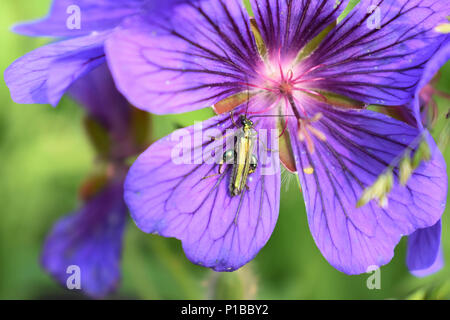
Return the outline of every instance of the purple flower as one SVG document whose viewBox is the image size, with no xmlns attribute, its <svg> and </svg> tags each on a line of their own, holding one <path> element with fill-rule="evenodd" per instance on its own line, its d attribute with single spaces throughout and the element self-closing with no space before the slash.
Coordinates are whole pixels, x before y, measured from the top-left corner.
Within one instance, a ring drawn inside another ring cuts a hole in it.
<svg viewBox="0 0 450 320">
<path fill-rule="evenodd" d="M 105 63 L 77 81 L 69 88 L 69 93 L 87 112 L 86 125 L 92 141 L 97 149 L 102 171 L 97 170 L 95 175 L 88 178 L 81 189 L 82 206 L 79 210 L 59 220 L 46 239 L 42 254 L 42 266 L 64 286 L 70 275 L 66 272 L 70 266 L 80 267 L 81 290 L 90 296 L 100 298 L 113 291 L 118 285 L 120 278 L 120 263 L 122 247 L 122 238 L 127 215 L 127 208 L 123 199 L 123 185 L 128 168 L 125 159 L 142 151 L 143 147 L 139 138 L 135 133 L 139 124 L 135 121 L 144 113 L 131 107 L 123 96 L 117 90 Z"/>
<path fill-rule="evenodd" d="M 80 289 L 85 293 L 93 297 L 100 298 L 117 288 L 120 278 L 120 261 L 122 249 L 122 238 L 125 225 L 127 210 L 126 206 L 122 199 L 123 185 L 123 179 L 110 182 L 84 204 L 82 208 L 57 222 L 48 236 L 44 245 L 41 260 L 43 267 L 65 287 L 70 275 L 68 271 L 71 266 L 77 266 L 80 271 Z"/>
<path fill-rule="evenodd" d="M 132 108 L 128 102 L 116 89 L 104 57 L 104 42 L 115 27 L 128 17 L 145 13 L 154 14 L 162 10 L 169 10 L 179 1 L 129 0 L 55 0 L 47 18 L 15 26 L 13 30 L 24 35 L 58 37 L 58 41 L 33 51 L 13 63 L 5 72 L 5 81 L 10 89 L 12 98 L 19 103 L 51 103 L 55 106 L 66 91 L 86 109 L 87 115 L 85 123 L 88 134 L 98 154 L 98 160 L 104 171 L 87 179 L 81 190 L 83 203 L 79 210 L 57 222 L 53 230 L 46 241 L 42 255 L 42 262 L 45 269 L 64 285 L 68 277 L 67 268 L 72 265 L 81 267 L 81 289 L 87 294 L 94 297 L 102 297 L 112 291 L 119 281 L 122 237 L 127 209 L 122 197 L 125 174 L 128 168 L 125 161 L 129 157 L 141 152 L 147 143 L 146 131 L 147 119 L 142 111 Z M 79 26 L 68 27 L 72 20 L 77 10 L 80 15 Z"/>
<path fill-rule="evenodd" d="M 117 162 L 123 162 L 128 158 L 137 154 L 142 150 L 142 146 L 147 143 L 146 139 L 148 114 L 131 106 L 127 100 L 120 94 L 116 88 L 107 65 L 103 64 L 85 76 L 74 83 L 68 90 L 68 94 L 75 100 L 87 111 L 88 118 L 85 122 L 88 133 L 92 135 L 91 140 L 96 148 L 102 160 Z M 100 135 L 107 136 L 102 140 L 94 135 Z"/>
<path fill-rule="evenodd" d="M 40 20 L 23 24 L 16 26 L 13 30 L 19 33 L 32 36 L 46 36 L 62 38 L 58 41 L 37 49 L 20 58 L 7 68 L 4 75 L 5 81 L 10 90 L 12 99 L 18 103 L 27 104 L 34 103 L 45 104 L 49 103 L 56 106 L 67 89 L 78 79 L 105 62 L 104 43 L 114 28 L 120 24 L 126 18 L 145 13 L 156 14 L 163 10 L 170 10 L 179 0 L 167 0 L 163 1 L 145 0 L 54 0 L 49 16 Z"/>
<path fill-rule="evenodd" d="M 277 145 L 266 142 L 269 153 L 264 165 L 260 162 L 239 196 L 231 196 L 228 185 L 232 181 L 230 165 L 222 169 L 211 159 L 226 150 L 226 139 L 209 138 L 224 135 L 227 129 L 238 131 L 226 112 L 233 110 L 236 120 L 241 113 L 254 120 L 255 128 L 260 134 L 281 127 L 280 159 L 289 169 L 297 171 L 303 191 L 311 233 L 324 257 L 337 269 L 348 274 L 358 274 L 389 262 L 401 237 L 437 224 L 444 210 L 447 188 L 445 161 L 430 137 L 420 129 L 366 108 L 368 104 L 392 106 L 408 104 L 413 98 L 427 62 L 441 47 L 446 37 L 432 30 L 450 14 L 448 2 L 425 0 L 392 0 L 362 1 L 337 26 L 333 25 L 348 1 L 287 1 L 271 0 L 251 1 L 255 18 L 250 18 L 239 1 L 218 1 L 179 6 L 170 24 L 142 16 L 133 18 L 122 24 L 106 42 L 108 61 L 119 90 L 137 107 L 159 114 L 185 112 L 212 105 L 220 115 L 203 123 L 203 137 L 191 126 L 157 142 L 141 155 L 130 170 L 125 185 L 125 200 L 137 225 L 144 231 L 180 239 L 187 256 L 192 262 L 221 271 L 237 269 L 252 259 L 267 242 L 275 226 L 279 208 L 280 173 L 264 174 L 266 167 L 276 167 L 278 159 Z M 410 148 L 419 136 L 429 141 L 430 159 L 419 163 L 404 186 L 398 159 L 407 152 L 421 156 L 420 148 Z M 174 163 L 173 156 L 187 145 L 192 153 L 184 164 Z M 186 140 L 183 148 L 176 139 L 181 137 Z M 370 198 L 360 202 L 369 189 Z"/>
</svg>

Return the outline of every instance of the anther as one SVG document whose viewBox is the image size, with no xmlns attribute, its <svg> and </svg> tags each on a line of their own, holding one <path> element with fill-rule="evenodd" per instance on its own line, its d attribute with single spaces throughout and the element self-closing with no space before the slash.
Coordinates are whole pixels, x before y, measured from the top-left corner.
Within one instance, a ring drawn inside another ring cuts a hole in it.
<svg viewBox="0 0 450 320">
<path fill-rule="evenodd" d="M 308 150 L 311 154 L 315 152 L 315 147 L 313 139 L 311 135 L 312 135 L 321 141 L 326 141 L 326 135 L 321 131 L 313 126 L 312 123 L 320 120 L 324 116 L 320 112 L 315 114 L 312 118 L 307 119 L 303 118 L 304 119 L 298 119 L 298 136 L 301 142 L 307 141 L 306 142 Z"/>
</svg>

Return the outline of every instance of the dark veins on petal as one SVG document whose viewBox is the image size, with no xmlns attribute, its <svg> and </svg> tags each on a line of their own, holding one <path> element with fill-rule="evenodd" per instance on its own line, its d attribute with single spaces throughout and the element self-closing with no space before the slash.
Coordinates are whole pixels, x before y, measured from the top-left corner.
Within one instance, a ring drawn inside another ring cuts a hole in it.
<svg viewBox="0 0 450 320">
<path fill-rule="evenodd" d="M 216 100 L 242 91 L 242 82 L 249 82 L 248 78 L 255 74 L 255 70 L 260 67 L 261 63 L 253 36 L 251 32 L 248 16 L 244 9 L 233 0 L 226 3 L 221 0 L 214 4 L 204 6 L 205 8 L 191 4 L 189 8 L 197 14 L 197 26 L 191 28 L 189 33 L 183 32 L 186 21 L 177 21 L 172 29 L 164 30 L 189 45 L 184 52 L 167 49 L 167 51 L 177 55 L 179 60 L 184 64 L 183 68 L 171 68 L 152 62 L 150 57 L 143 56 L 149 64 L 153 64 L 157 68 L 157 72 L 166 71 L 183 73 L 202 74 L 217 76 L 216 80 L 195 86 L 183 88 L 175 91 L 170 91 L 171 96 L 181 92 L 190 91 L 206 88 L 216 88 L 213 95 L 204 97 L 193 103 Z M 209 61 L 211 64 L 204 65 L 197 62 L 198 59 Z M 174 74 L 173 79 L 176 80 L 178 76 Z"/>
<path fill-rule="evenodd" d="M 107 52 L 110 52 L 113 72 L 119 80 L 119 87 L 126 95 L 131 96 L 131 102 L 141 108 L 149 109 L 153 112 L 162 112 L 157 108 L 148 107 L 148 105 L 164 105 L 165 110 L 171 112 L 181 112 L 205 107 L 252 88 L 265 89 L 260 85 L 266 81 L 267 58 L 276 59 L 281 55 L 282 60 L 295 58 L 302 47 L 336 19 L 348 1 L 341 1 L 336 7 L 330 1 L 290 1 L 284 2 L 278 1 L 256 5 L 258 18 L 255 20 L 270 51 L 271 57 L 262 57 L 253 32 L 254 26 L 240 0 L 200 2 L 200 4 L 190 3 L 178 8 L 170 23 L 149 18 L 137 18 L 125 24 L 107 44 Z M 284 37 L 288 44 L 280 42 Z M 123 65 L 132 70 L 123 70 Z M 284 13 L 289 14 L 286 19 Z M 298 18 L 299 24 L 295 22 Z"/>
<path fill-rule="evenodd" d="M 348 4 L 348 1 L 306 0 L 301 1 L 289 0 L 261 0 L 263 1 L 252 0 L 252 5 L 259 28 L 262 35 L 271 55 L 277 55 L 279 50 L 284 57 L 294 58 L 304 46 L 335 20 Z"/>
<path fill-rule="evenodd" d="M 319 248 L 330 263 L 340 270 L 350 274 L 366 272 L 366 268 L 371 265 L 381 265 L 387 263 L 393 255 L 393 249 L 402 235 L 409 234 L 418 227 L 425 227 L 435 222 L 442 210 L 441 201 L 445 196 L 442 190 L 445 180 L 442 176 L 443 164 L 441 159 L 434 160 L 414 172 L 412 180 L 404 187 L 398 186 L 398 170 L 393 170 L 397 186 L 390 194 L 388 208 L 381 208 L 373 201 L 361 208 L 356 208 L 356 204 L 364 189 L 372 184 L 379 175 L 407 146 L 417 135 L 418 131 L 402 126 L 397 127 L 396 121 L 380 115 L 363 114 L 359 112 L 339 111 L 324 106 L 319 108 L 325 117 L 314 125 L 327 136 L 327 141 L 316 141 L 315 153 L 311 153 L 306 146 L 296 139 L 292 139 L 294 152 L 300 156 L 297 158 L 300 178 L 304 190 L 310 228 Z M 291 125 L 290 132 L 296 132 L 295 127 Z M 309 167 L 314 169 L 310 171 L 304 171 Z"/>
<path fill-rule="evenodd" d="M 203 159 L 202 164 L 185 164 L 177 166 L 172 161 L 171 154 L 174 144 L 168 137 L 156 143 L 143 154 L 132 167 L 125 186 L 125 198 L 134 219 L 142 230 L 180 239 L 190 261 L 221 271 L 237 269 L 254 257 L 268 239 L 274 227 L 278 213 L 279 181 L 279 174 L 271 175 L 261 175 L 259 168 L 248 180 L 248 190 L 244 189 L 240 196 L 230 197 L 228 188 L 230 177 L 231 165 L 227 166 L 222 174 L 218 175 L 218 163 L 208 164 L 208 159 Z M 217 154 L 211 155 L 208 150 L 215 150 L 217 146 L 225 151 L 225 141 L 211 140 L 195 146 L 190 151 L 194 156 L 193 163 L 201 162 L 200 156 L 217 157 Z M 227 114 L 205 122 L 203 130 L 205 134 L 212 129 L 221 131 L 224 136 L 227 129 L 235 129 Z M 190 200 L 185 199 L 188 194 L 195 195 Z"/>
<path fill-rule="evenodd" d="M 406 103 L 412 98 L 424 67 L 429 58 L 438 50 L 442 43 L 443 36 L 433 30 L 440 19 L 445 21 L 445 16 L 450 14 L 449 5 L 442 1 L 430 0 L 422 1 L 418 0 L 404 1 L 380 0 L 361 2 L 342 22 L 337 25 L 324 40 L 319 47 L 305 62 L 309 65 L 323 65 L 312 73 L 310 77 L 324 77 L 321 87 L 368 103 L 396 105 Z M 374 19 L 374 13 L 370 9 L 371 4 L 380 9 L 380 28 L 369 28 L 368 24 L 370 19 Z"/>
</svg>

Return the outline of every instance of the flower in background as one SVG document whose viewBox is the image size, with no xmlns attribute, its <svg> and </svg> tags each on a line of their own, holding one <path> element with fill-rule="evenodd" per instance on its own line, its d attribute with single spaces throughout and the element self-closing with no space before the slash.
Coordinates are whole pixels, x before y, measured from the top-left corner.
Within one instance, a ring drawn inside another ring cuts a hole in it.
<svg viewBox="0 0 450 320">
<path fill-rule="evenodd" d="M 161 1 L 147 0 L 54 0 L 49 15 L 43 19 L 14 26 L 14 31 L 24 35 L 54 37 L 59 38 L 58 41 L 37 49 L 18 59 L 7 68 L 4 75 L 5 81 L 10 90 L 12 99 L 17 103 L 26 104 L 36 103 L 57 105 L 63 95 L 74 82 L 97 67 L 105 63 L 104 42 L 110 35 L 113 29 L 128 17 L 143 14 L 158 14 L 163 11 L 170 11 L 174 5 L 184 0 L 167 0 Z"/>
<path fill-rule="evenodd" d="M 282 128 L 280 159 L 287 168 L 297 171 L 303 190 L 310 230 L 324 257 L 337 269 L 348 274 L 360 274 L 375 266 L 387 264 L 393 257 L 395 248 L 401 237 L 437 224 L 444 210 L 447 188 L 447 179 L 444 159 L 429 135 L 424 135 L 422 130 L 366 108 L 370 103 L 384 106 L 407 105 L 413 98 L 427 62 L 443 44 L 445 37 L 433 30 L 450 12 L 450 6 L 447 2 L 414 0 L 361 1 L 337 26 L 335 22 L 348 1 L 251 1 L 255 17 L 249 17 L 241 2 L 219 0 L 177 7 L 170 24 L 142 16 L 128 19 L 105 41 L 108 61 L 119 90 L 137 107 L 158 114 L 185 112 L 212 105 L 219 115 L 202 123 L 204 136 L 213 131 L 223 137 L 226 129 L 237 130 L 228 111 L 255 118 L 254 126 L 257 131 Z M 195 139 L 195 126 L 158 141 L 139 157 L 130 170 L 125 183 L 125 199 L 135 222 L 143 231 L 181 239 L 187 257 L 193 262 L 220 271 L 235 270 L 251 260 L 267 242 L 275 226 L 279 208 L 280 175 L 278 171 L 273 174 L 263 174 L 264 165 L 260 161 L 242 194 L 232 197 L 228 191 L 230 170 L 220 171 L 211 160 L 210 149 L 225 151 L 224 140 Z M 190 164 L 175 165 L 172 158 L 177 145 L 173 138 L 181 136 L 194 137 L 190 144 L 193 154 Z M 418 159 L 415 169 L 405 180 L 395 160 L 408 150 Z M 276 145 L 267 142 L 268 158 L 265 164 L 277 165 L 278 154 Z M 428 141 L 428 155 L 419 147 L 409 150 L 409 146 L 418 138 Z M 373 27 L 374 14 L 380 14 L 379 26 Z"/>
<path fill-rule="evenodd" d="M 422 88 L 419 94 L 420 103 L 420 107 L 421 121 L 424 127 L 432 129 L 435 126 L 439 116 L 439 112 L 437 103 L 434 97 L 440 97 L 450 101 L 450 94 L 437 89 L 436 87 L 438 83 L 440 78 L 439 72 L 431 81 Z"/>
<path fill-rule="evenodd" d="M 85 294 L 97 298 L 101 298 L 116 289 L 120 279 L 120 266 L 122 247 L 122 240 L 127 214 L 127 209 L 122 199 L 123 180 L 116 177 L 111 177 L 112 181 L 101 187 L 99 191 L 86 200 L 82 207 L 77 211 L 68 216 L 61 219 L 56 223 L 45 241 L 41 258 L 41 262 L 46 271 L 50 273 L 58 282 L 65 286 L 71 274 L 67 272 L 72 265 L 80 268 L 80 288 Z"/>
<path fill-rule="evenodd" d="M 45 241 L 41 259 L 43 267 L 60 282 L 65 285 L 68 278 L 67 269 L 71 265 L 79 266 L 81 273 L 81 290 L 92 297 L 102 297 L 114 290 L 120 280 L 120 263 L 123 233 L 127 215 L 127 208 L 123 199 L 123 185 L 127 170 L 127 159 L 137 154 L 147 145 L 145 141 L 148 130 L 147 114 L 131 107 L 124 97 L 115 89 L 114 83 L 107 67 L 103 65 L 79 80 L 69 89 L 69 94 L 87 111 L 86 129 L 98 155 L 97 163 L 98 169 L 82 186 L 80 193 L 83 204 L 80 209 L 57 222 Z"/>
<path fill-rule="evenodd" d="M 9 88 L 14 101 L 18 103 L 37 103 L 57 105 L 66 91 L 86 109 L 85 127 L 91 141 L 96 149 L 100 170 L 87 179 L 80 191 L 83 204 L 80 209 L 57 223 L 46 240 L 42 255 L 42 263 L 45 269 L 65 286 L 68 275 L 67 266 L 78 265 L 81 269 L 81 288 L 87 294 L 94 297 L 101 297 L 112 291 L 119 281 L 122 237 L 127 209 L 123 200 L 123 183 L 128 168 L 127 159 L 139 153 L 148 143 L 148 115 L 132 107 L 116 89 L 105 60 L 104 43 L 115 27 L 128 17 L 145 13 L 149 15 L 170 11 L 177 3 L 185 1 L 171 0 L 162 1 L 148 0 L 54 0 L 49 14 L 46 18 L 14 26 L 14 32 L 30 36 L 55 37 L 57 41 L 33 51 L 15 61 L 5 72 L 5 81 Z"/>
<path fill-rule="evenodd" d="M 446 99 L 450 99 L 450 95 L 437 89 L 436 87 L 439 80 L 439 70 L 446 62 L 450 60 L 450 36 L 447 36 L 445 41 L 436 54 L 426 64 L 424 73 L 416 90 L 415 98 L 413 104 L 414 116 L 419 126 L 429 129 L 433 129 L 439 114 L 434 96 L 438 96 Z"/>
</svg>

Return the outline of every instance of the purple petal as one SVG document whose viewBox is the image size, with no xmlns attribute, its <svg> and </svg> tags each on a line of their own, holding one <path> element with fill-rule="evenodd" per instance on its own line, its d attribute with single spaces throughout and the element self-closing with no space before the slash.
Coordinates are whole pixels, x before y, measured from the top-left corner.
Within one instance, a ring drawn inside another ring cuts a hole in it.
<svg viewBox="0 0 450 320">
<path fill-rule="evenodd" d="M 108 60 L 119 89 L 136 107 L 159 114 L 190 111 L 212 105 L 225 98 L 248 89 L 247 83 L 260 82 L 265 67 L 258 51 L 250 26 L 250 19 L 240 0 L 221 1 L 206 1 L 197 6 L 189 5 L 179 7 L 174 15 L 170 26 L 149 17 L 134 17 L 122 25 L 106 43 Z M 335 6 L 332 2 L 291 1 L 287 4 L 283 1 L 272 1 L 257 7 L 258 21 L 271 53 L 278 55 L 278 48 L 287 47 L 286 52 L 281 52 L 284 58 L 295 56 L 302 47 L 336 18 L 346 5 L 347 1 L 342 1 Z M 272 17 L 276 22 L 269 21 Z"/>
<path fill-rule="evenodd" d="M 131 113 L 132 109 L 127 100 L 118 92 L 106 63 L 103 64 L 78 80 L 69 88 L 68 93 L 82 106 L 86 109 L 90 117 L 94 118 L 98 122 L 110 132 L 115 132 L 123 136 L 130 130 Z"/>
<path fill-rule="evenodd" d="M 310 73 L 309 77 L 324 78 L 318 86 L 326 90 L 342 94 L 354 99 L 371 104 L 394 105 L 401 105 L 409 103 L 413 97 L 427 62 L 440 47 L 446 36 L 434 31 L 434 27 L 443 22 L 447 21 L 445 17 L 450 15 L 450 5 L 448 1 L 423 0 L 373 0 L 361 2 L 324 40 L 316 51 L 304 63 L 308 65 L 321 67 Z M 380 29 L 377 29 L 377 16 L 380 16 L 379 25 Z"/>
<path fill-rule="evenodd" d="M 330 24 L 336 20 L 346 7 L 349 1 L 305 0 L 307 1 L 292 0 L 288 1 L 282 0 L 251 0 L 252 9 L 253 9 L 257 23 L 265 44 L 271 55 L 277 56 L 281 50 L 280 54 L 285 58 L 295 58 L 303 47 L 307 44 Z"/>
<path fill-rule="evenodd" d="M 122 180 L 109 185 L 91 199 L 77 212 L 57 222 L 45 242 L 42 254 L 42 266 L 64 286 L 70 276 L 67 272 L 68 267 L 74 265 L 80 267 L 81 279 L 81 290 L 92 297 L 102 297 L 115 289 L 120 278 L 120 261 L 122 246 L 122 236 L 125 224 L 126 207 L 122 197 Z"/>
<path fill-rule="evenodd" d="M 425 69 L 420 80 L 419 84 L 417 88 L 418 93 L 423 87 L 429 83 L 439 70 L 446 62 L 450 60 L 450 34 L 442 44 L 439 49 L 426 64 Z"/>
<path fill-rule="evenodd" d="M 75 99 L 82 107 L 86 109 L 89 119 L 95 120 L 108 135 L 108 141 L 96 140 L 96 134 L 90 137 L 97 147 L 101 146 L 103 148 L 100 152 L 107 152 L 103 155 L 110 159 L 123 160 L 131 156 L 135 156 L 143 150 L 139 134 L 146 131 L 147 122 L 137 121 L 137 119 L 142 119 L 147 115 L 132 107 L 116 88 L 109 70 L 106 63 L 104 63 L 76 81 L 68 90 L 69 95 Z"/>
<path fill-rule="evenodd" d="M 144 3 L 153 2 L 157 1 L 135 0 L 54 0 L 51 7 L 49 15 L 45 18 L 17 25 L 12 30 L 23 35 L 34 36 L 70 37 L 90 34 L 92 31 L 102 31 L 114 28 L 126 17 L 135 14 L 139 12 Z M 69 28 L 67 24 L 73 12 L 68 10 L 72 6 L 77 6 L 80 10 L 80 28 Z"/>
<path fill-rule="evenodd" d="M 250 29 L 249 18 L 240 0 L 235 0 L 221 1 L 205 1 L 197 6 L 191 4 L 177 7 L 171 23 L 155 21 L 150 25 L 151 17 L 134 17 L 121 26 L 106 43 L 106 50 L 109 64 L 118 87 L 131 103 L 137 107 L 158 114 L 184 112 L 210 106 L 224 98 L 244 90 L 249 77 L 258 77 L 256 70 L 263 65 Z"/>
<path fill-rule="evenodd" d="M 421 79 L 417 87 L 416 92 L 415 98 L 412 103 L 413 104 L 412 109 L 414 113 L 417 122 L 420 127 L 423 127 L 421 114 L 420 113 L 420 92 L 432 79 L 436 75 L 439 70 L 446 62 L 450 60 L 450 36 L 447 36 L 446 40 L 440 48 L 432 58 L 428 61 L 426 65 Z"/>
<path fill-rule="evenodd" d="M 406 261 L 408 268 L 412 274 L 418 277 L 425 277 L 438 271 L 444 266 L 443 254 L 441 244 L 441 219 L 434 226 L 422 229 L 416 231 L 408 237 L 408 248 Z"/>
<path fill-rule="evenodd" d="M 6 83 L 10 90 L 12 99 L 18 103 L 27 104 L 36 103 L 57 105 L 62 96 L 70 85 L 77 79 L 100 65 L 105 61 L 103 47 L 103 43 L 109 33 L 100 33 L 93 35 L 57 42 L 35 50 L 18 59 L 6 69 L 4 76 Z"/>
<path fill-rule="evenodd" d="M 219 168 L 215 161 L 221 158 L 225 149 L 224 140 L 234 139 L 232 134 L 225 139 L 212 140 L 211 136 L 215 137 L 224 136 L 227 129 L 236 130 L 227 113 L 202 123 L 203 131 L 196 131 L 195 126 L 179 130 L 154 144 L 138 158 L 130 170 L 125 183 L 125 199 L 134 220 L 140 229 L 148 233 L 156 233 L 166 237 L 174 237 L 181 240 L 187 257 L 194 263 L 211 268 L 217 271 L 229 271 L 237 269 L 252 259 L 267 242 L 274 228 L 278 216 L 280 180 L 278 153 L 272 152 L 263 162 L 260 151 L 259 165 L 255 172 L 249 176 L 247 189 L 232 198 L 228 189 L 230 181 L 231 165 L 227 166 L 221 175 L 217 175 Z M 183 139 L 187 139 L 185 149 L 191 161 L 187 164 L 175 164 L 171 155 L 179 153 L 174 151 Z M 257 125 L 262 128 L 274 127 L 273 120 L 265 120 Z M 269 149 L 274 145 L 268 142 L 265 147 Z M 274 169 L 273 173 L 266 170 L 270 168 Z M 214 157 L 211 150 L 217 150 Z M 262 131 L 258 130 L 261 138 Z"/>
<path fill-rule="evenodd" d="M 398 170 L 394 171 L 394 188 L 388 196 L 388 208 L 381 208 L 374 200 L 360 208 L 355 207 L 365 188 L 373 184 L 376 179 L 391 162 L 405 151 L 406 146 L 422 132 L 385 115 L 366 110 L 356 111 L 340 111 L 329 107 L 305 104 L 305 109 L 323 113 L 323 119 L 310 124 L 326 136 L 326 141 L 319 140 L 316 136 L 312 136 L 315 146 L 315 152 L 311 154 L 306 145 L 298 139 L 296 122 L 290 124 L 291 139 L 294 152 L 297 156 L 297 166 L 305 200 L 310 229 L 317 245 L 328 262 L 339 270 L 348 274 L 358 274 L 366 272 L 369 266 L 380 266 L 388 263 L 393 256 L 395 247 L 403 235 L 408 235 L 420 228 L 426 228 L 436 223 L 440 218 L 445 206 L 447 181 L 445 161 L 439 152 L 434 152 L 431 161 L 421 164 L 404 187 L 398 183 Z"/>
</svg>

